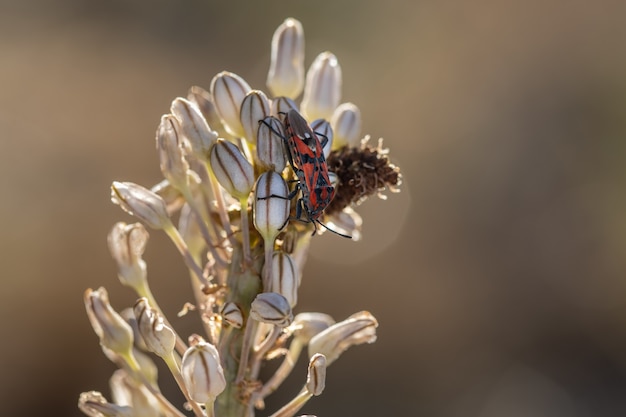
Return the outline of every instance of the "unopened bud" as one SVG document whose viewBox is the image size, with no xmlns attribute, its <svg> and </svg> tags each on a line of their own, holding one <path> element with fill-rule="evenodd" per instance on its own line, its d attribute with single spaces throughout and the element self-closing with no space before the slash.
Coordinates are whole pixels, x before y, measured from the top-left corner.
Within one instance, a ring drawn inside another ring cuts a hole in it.
<svg viewBox="0 0 626 417">
<path fill-rule="evenodd" d="M 345 145 L 352 147 L 358 147 L 360 143 L 362 126 L 362 120 L 360 111 L 357 106 L 352 103 L 344 103 L 336 108 L 331 119 L 331 123 L 335 133 L 336 147 L 338 148 Z"/>
<path fill-rule="evenodd" d="M 290 203 L 288 199 L 288 188 L 284 179 L 277 173 L 273 171 L 262 173 L 257 181 L 255 188 L 253 219 L 255 227 L 266 241 L 273 241 L 287 221 L 289 216 L 289 209 Z"/>
<path fill-rule="evenodd" d="M 306 386 L 307 391 L 314 396 L 319 396 L 323 391 L 325 387 L 326 371 L 327 365 L 325 356 L 322 354 L 316 354 L 311 357 L 309 362 Z"/>
<path fill-rule="evenodd" d="M 111 198 L 112 202 L 119 205 L 123 210 L 136 217 L 145 224 L 154 229 L 161 229 L 171 224 L 164 201 L 155 193 L 139 185 L 129 182 L 116 182 L 112 183 L 111 192 Z"/>
<path fill-rule="evenodd" d="M 189 90 L 187 96 L 188 100 L 196 105 L 211 129 L 218 132 L 218 137 L 223 137 L 228 134 L 225 129 L 213 101 L 211 94 L 200 86 L 192 86 Z"/>
<path fill-rule="evenodd" d="M 149 391 L 147 387 L 139 382 L 122 369 L 118 369 L 113 374 L 109 380 L 109 385 L 113 402 L 121 406 L 131 406 L 134 415 L 141 415 L 145 416 L 154 415 L 161 415 L 162 411 L 161 405 L 155 396 Z"/>
<path fill-rule="evenodd" d="M 241 310 L 235 303 L 231 302 L 226 302 L 221 311 L 222 319 L 227 323 L 236 328 L 241 328 L 243 324 L 243 316 Z"/>
<path fill-rule="evenodd" d="M 322 313 L 312 312 L 298 313 L 294 319 L 291 327 L 295 329 L 293 333 L 295 338 L 297 338 L 301 340 L 303 344 L 308 344 L 311 338 L 335 324 L 335 320 L 329 315 Z"/>
<path fill-rule="evenodd" d="M 344 320 L 331 326 L 311 339 L 308 350 L 310 357 L 319 352 L 325 356 L 328 366 L 333 362 L 346 350 L 352 346 L 367 343 L 373 343 L 376 339 L 376 329 L 378 324 L 375 318 L 368 312 L 364 311 L 355 314 Z"/>
<path fill-rule="evenodd" d="M 286 113 L 290 111 L 290 110 L 294 110 L 299 111 L 298 105 L 291 99 L 287 97 L 282 96 L 280 97 L 276 97 L 272 100 L 271 105 L 271 114 L 277 118 L 281 113 Z"/>
<path fill-rule="evenodd" d="M 164 323 L 163 317 L 154 309 L 149 306 L 148 301 L 145 297 L 141 297 L 135 304 L 134 308 L 134 312 L 137 322 L 138 329 L 148 349 L 148 350 L 165 359 L 169 358 L 175 346 L 176 340 L 176 336 L 172 329 Z"/>
<path fill-rule="evenodd" d="M 311 128 L 323 145 L 323 154 L 326 159 L 330 153 L 333 143 L 333 130 L 330 123 L 324 119 L 316 119 L 310 124 Z"/>
<path fill-rule="evenodd" d="M 283 125 L 276 117 L 266 117 L 262 123 L 258 123 L 257 144 L 256 149 L 259 163 L 266 169 L 272 169 L 279 173 L 283 171 L 286 165 Z"/>
<path fill-rule="evenodd" d="M 244 132 L 244 136 L 250 143 L 256 143 L 257 139 L 257 132 L 259 128 L 259 122 L 269 116 L 270 112 L 270 104 L 268 99 L 262 91 L 256 90 L 251 90 L 245 97 L 241 105 L 240 115 L 240 119 Z"/>
<path fill-rule="evenodd" d="M 144 226 L 140 223 L 136 223 L 128 225 L 123 222 L 118 222 L 114 226 L 108 236 L 108 244 L 110 252 L 118 267 L 118 276 L 121 283 L 134 289 L 142 288 L 145 284 L 147 273 L 145 261 L 142 258 L 147 242 L 149 235 Z"/>
<path fill-rule="evenodd" d="M 171 109 L 172 114 L 178 118 L 183 133 L 188 140 L 190 144 L 192 152 L 202 161 L 208 161 L 210 148 L 217 139 L 218 135 L 217 132 L 211 130 L 206 120 L 197 106 L 188 100 L 179 97 L 172 102 Z"/>
<path fill-rule="evenodd" d="M 293 317 L 291 308 L 286 298 L 280 294 L 273 292 L 266 292 L 258 294 L 251 304 L 250 317 L 260 322 L 271 324 L 281 327 L 287 327 L 291 322 Z"/>
<path fill-rule="evenodd" d="M 84 414 L 90 417 L 130 417 L 135 415 L 134 411 L 131 407 L 118 405 L 108 402 L 104 396 L 100 392 L 94 391 L 90 391 L 81 393 L 79 398 L 78 407 Z"/>
<path fill-rule="evenodd" d="M 172 115 L 163 115 L 156 135 L 157 150 L 159 154 L 161 171 L 166 179 L 175 187 L 182 190 L 186 188 L 188 183 L 187 171 L 189 170 L 189 166 L 185 157 L 183 146 L 183 137 L 181 133 L 181 128 L 178 119 Z"/>
<path fill-rule="evenodd" d="M 127 357 L 131 354 L 133 346 L 133 334 L 132 329 L 128 323 L 113 309 L 109 302 L 107 291 L 102 287 L 96 290 L 88 289 L 84 294 L 84 301 L 88 317 L 93 328 L 100 340 L 100 344 L 104 347 L 118 354 L 123 357 Z"/>
<path fill-rule="evenodd" d="M 341 97 L 342 78 L 341 68 L 336 57 L 331 52 L 324 52 L 317 56 L 307 73 L 304 93 L 301 105 L 302 112 L 311 120 L 320 118 L 325 119 L 330 119 L 335 109 L 339 105 Z"/>
<path fill-rule="evenodd" d="M 342 211 L 333 213 L 328 219 L 327 223 L 334 231 L 351 236 L 354 241 L 359 241 L 361 238 L 362 220 L 361 216 L 350 207 L 346 207 Z M 332 184 L 332 177 L 331 182 Z"/>
<path fill-rule="evenodd" d="M 215 346 L 202 340 L 188 348 L 182 358 L 181 371 L 189 396 L 192 400 L 202 404 L 213 401 L 226 387 L 226 383 L 218 352 Z"/>
<path fill-rule="evenodd" d="M 237 137 L 243 137 L 245 133 L 241 124 L 240 117 L 240 113 L 241 105 L 246 95 L 251 91 L 251 87 L 239 76 L 231 72 L 223 71 L 215 76 L 212 81 L 210 89 L 214 104 L 227 132 Z"/>
<path fill-rule="evenodd" d="M 288 18 L 277 28 L 272 39 L 271 48 L 271 61 L 267 81 L 267 85 L 269 89 L 274 96 L 284 96 L 295 98 L 302 92 L 304 81 L 304 32 L 300 22 L 292 18 Z"/>
<path fill-rule="evenodd" d="M 287 300 L 292 308 L 297 304 L 297 292 L 300 281 L 298 271 L 292 258 L 284 252 L 280 251 L 274 251 L 272 258 L 272 270 L 271 283 L 269 291 L 278 293 L 284 296 Z"/>
<path fill-rule="evenodd" d="M 222 187 L 234 197 L 240 199 L 246 197 L 250 192 L 254 184 L 254 172 L 253 167 L 244 156 L 237 146 L 223 139 L 218 139 L 211 151 L 211 167 L 218 181 Z"/>
<path fill-rule="evenodd" d="M 182 207 L 185 202 L 185 200 L 181 192 L 169 183 L 168 179 L 164 179 L 149 189 L 163 199 L 166 205 L 167 211 L 169 214 L 173 213 L 177 211 Z"/>
</svg>

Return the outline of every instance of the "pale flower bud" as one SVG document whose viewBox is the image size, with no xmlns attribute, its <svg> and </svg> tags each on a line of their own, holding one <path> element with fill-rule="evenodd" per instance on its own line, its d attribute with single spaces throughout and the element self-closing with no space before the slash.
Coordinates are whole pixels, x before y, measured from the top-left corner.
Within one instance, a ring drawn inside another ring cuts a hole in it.
<svg viewBox="0 0 626 417">
<path fill-rule="evenodd" d="M 175 346 L 176 340 L 176 336 L 171 328 L 165 324 L 162 316 L 154 309 L 149 306 L 148 301 L 145 297 L 140 297 L 136 303 L 133 310 L 136 318 L 138 329 L 148 349 L 148 350 L 165 359 L 169 358 Z"/>
<path fill-rule="evenodd" d="M 316 353 L 320 353 L 326 356 L 328 366 L 333 362 L 346 350 L 352 346 L 367 343 L 373 343 L 376 339 L 376 328 L 378 324 L 375 318 L 368 312 L 364 311 L 355 314 L 340 322 L 335 324 L 313 337 L 310 341 L 308 351 L 310 357 Z"/>
<path fill-rule="evenodd" d="M 209 153 L 211 147 L 216 140 L 218 136 L 217 132 L 211 130 L 206 120 L 197 106 L 188 100 L 179 97 L 172 102 L 171 109 L 172 114 L 178 118 L 183 133 L 188 140 L 190 144 L 192 152 L 202 161 L 208 161 Z"/>
<path fill-rule="evenodd" d="M 233 302 L 226 302 L 223 307 L 221 311 L 221 315 L 224 321 L 232 326 L 236 328 L 241 328 L 243 324 L 243 316 L 240 308 Z"/>
<path fill-rule="evenodd" d="M 289 325 L 293 318 L 292 311 L 288 301 L 284 296 L 274 292 L 266 292 L 258 294 L 251 304 L 250 317 L 260 322 L 271 324 L 281 327 L 285 327 Z"/>
<path fill-rule="evenodd" d="M 162 116 L 160 124 L 157 130 L 156 137 L 157 149 L 159 154 L 161 171 L 166 179 L 175 187 L 182 190 L 186 188 L 188 183 L 187 173 L 189 168 L 183 149 L 183 138 L 181 134 L 181 128 L 178 119 L 172 115 L 168 114 Z"/>
<path fill-rule="evenodd" d="M 271 282 L 269 291 L 278 293 L 284 296 L 287 300 L 292 308 L 297 304 L 297 292 L 300 280 L 298 272 L 294 262 L 290 256 L 284 252 L 280 251 L 274 251 L 272 258 L 272 270 Z"/>
<path fill-rule="evenodd" d="M 267 81 L 267 85 L 273 96 L 284 96 L 295 98 L 302 92 L 304 81 L 304 32 L 300 22 L 292 18 L 288 18 L 277 28 L 272 39 L 271 48 L 271 61 Z"/>
<path fill-rule="evenodd" d="M 256 90 L 251 90 L 245 97 L 241 105 L 240 115 L 240 119 L 244 132 L 244 136 L 250 143 L 256 143 L 257 139 L 257 132 L 259 128 L 259 122 L 269 116 L 270 112 L 270 104 L 268 99 L 262 91 Z"/>
<path fill-rule="evenodd" d="M 109 381 L 110 390 L 113 402 L 121 406 L 127 406 L 131 407 L 133 411 L 133 415 L 141 415 L 145 416 L 154 415 L 161 415 L 162 411 L 161 405 L 155 396 L 148 390 L 146 386 L 140 383 L 123 369 L 119 369 L 114 372 Z"/>
<path fill-rule="evenodd" d="M 84 295 L 84 299 L 87 315 L 94 330 L 100 340 L 100 344 L 104 347 L 124 357 L 126 357 L 131 354 L 133 346 L 133 334 L 132 329 L 128 323 L 113 309 L 109 302 L 107 291 L 102 287 L 96 290 L 87 289 Z"/>
<path fill-rule="evenodd" d="M 327 225 L 331 226 L 332 230 L 351 236 L 354 241 L 358 241 L 361 239 L 362 219 L 360 215 L 350 207 L 346 207 L 341 212 L 333 213 L 327 221 Z M 331 182 L 332 184 L 332 177 Z"/>
<path fill-rule="evenodd" d="M 331 119 L 331 124 L 335 133 L 336 147 L 338 148 L 345 145 L 352 147 L 358 147 L 360 144 L 362 125 L 362 120 L 360 111 L 357 106 L 352 103 L 343 103 L 335 110 Z"/>
<path fill-rule="evenodd" d="M 326 371 L 327 365 L 325 356 L 322 354 L 316 354 L 311 357 L 309 362 L 306 386 L 307 391 L 314 396 L 319 396 L 323 391 L 325 387 Z"/>
<path fill-rule="evenodd" d="M 318 138 L 323 145 L 323 153 L 326 159 L 330 153 L 333 143 L 334 136 L 333 129 L 331 125 L 327 120 L 323 119 L 316 119 L 310 124 L 311 128 Z"/>
<path fill-rule="evenodd" d="M 325 119 L 330 119 L 336 107 L 339 105 L 341 98 L 342 76 L 340 67 L 336 57 L 331 52 L 324 52 L 317 56 L 307 73 L 304 93 L 301 105 L 302 112 L 311 120 L 320 118 Z"/>
<path fill-rule="evenodd" d="M 274 116 L 278 116 L 282 113 L 286 113 L 290 111 L 290 110 L 294 110 L 299 111 L 298 105 L 291 99 L 287 97 L 282 96 L 280 97 L 276 97 L 272 100 L 271 105 L 271 114 Z"/>
<path fill-rule="evenodd" d="M 253 215 L 253 219 L 255 227 L 267 242 L 274 239 L 288 220 L 290 203 L 288 199 L 288 188 L 284 179 L 277 173 L 273 171 L 262 173 L 256 183 Z"/>
<path fill-rule="evenodd" d="M 211 167 L 218 181 L 223 188 L 234 197 L 240 199 L 246 197 L 250 192 L 254 184 L 254 172 L 253 167 L 244 156 L 237 146 L 223 139 L 218 139 L 211 151 L 210 162 L 211 160 Z"/>
<path fill-rule="evenodd" d="M 119 205 L 125 211 L 134 216 L 153 229 L 161 229 L 171 224 L 164 200 L 155 193 L 139 185 L 128 182 L 119 182 L 115 181 L 112 185 L 111 190 L 111 198 L 112 202 Z"/>
<path fill-rule="evenodd" d="M 251 87 L 239 76 L 231 72 L 223 71 L 215 76 L 212 80 L 210 88 L 213 102 L 226 130 L 231 134 L 237 137 L 243 137 L 245 133 L 241 124 L 240 117 L 240 113 L 241 105 L 246 95 L 251 91 Z"/>
<path fill-rule="evenodd" d="M 118 222 L 114 226 L 108 236 L 108 244 L 110 252 L 118 267 L 118 276 L 121 282 L 125 285 L 135 289 L 140 288 L 145 285 L 147 273 L 145 261 L 142 258 L 149 235 L 144 226 L 140 223 L 136 223 L 128 225 L 123 222 Z"/>
<path fill-rule="evenodd" d="M 283 171 L 286 165 L 283 125 L 276 117 L 266 117 L 263 122 L 258 124 L 257 143 L 256 149 L 258 162 L 267 170 L 272 169 L 279 173 Z"/>
<path fill-rule="evenodd" d="M 214 345 L 201 340 L 198 343 L 189 347 L 183 356 L 181 367 L 181 373 L 190 398 L 194 401 L 203 404 L 213 401 L 226 388 L 226 383 L 218 352 Z"/>
<path fill-rule="evenodd" d="M 291 326 L 294 330 L 294 337 L 300 339 L 303 344 L 308 344 L 312 337 L 325 330 L 334 324 L 335 324 L 335 320 L 329 315 L 323 313 L 311 312 L 306 312 L 304 313 L 300 313 L 296 315 Z"/>
<path fill-rule="evenodd" d="M 111 403 L 110 404 L 101 393 L 96 391 L 82 392 L 79 398 L 78 407 L 84 414 L 90 417 L 127 417 L 136 416 L 132 408 L 128 406 L 122 406 Z"/>
<path fill-rule="evenodd" d="M 165 203 L 169 214 L 173 213 L 177 211 L 182 207 L 185 202 L 185 200 L 181 192 L 169 183 L 168 179 L 164 179 L 149 189 L 163 199 Z"/>
<path fill-rule="evenodd" d="M 223 137 L 228 134 L 225 129 L 216 108 L 210 93 L 201 87 L 197 86 L 192 86 L 188 92 L 187 97 L 189 101 L 195 104 L 210 127 L 212 129 L 218 132 L 218 137 Z"/>
</svg>

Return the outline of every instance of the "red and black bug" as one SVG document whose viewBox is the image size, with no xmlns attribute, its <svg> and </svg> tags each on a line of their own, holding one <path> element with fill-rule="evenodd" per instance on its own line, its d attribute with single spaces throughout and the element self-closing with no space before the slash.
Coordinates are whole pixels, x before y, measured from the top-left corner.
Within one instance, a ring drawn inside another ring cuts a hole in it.
<svg viewBox="0 0 626 417">
<path fill-rule="evenodd" d="M 295 218 L 301 221 L 313 223 L 316 231 L 318 224 L 330 231 L 341 236 L 350 238 L 350 236 L 342 234 L 331 229 L 321 222 L 320 218 L 325 208 L 329 205 L 335 194 L 335 189 L 331 183 L 323 149 L 329 138 L 323 137 L 321 141 L 306 121 L 297 111 L 292 109 L 285 113 L 283 121 L 285 130 L 284 137 L 277 132 L 265 121 L 261 121 L 284 140 L 288 160 L 298 179 L 296 187 L 288 198 L 293 198 L 299 190 L 303 194 L 297 201 Z M 305 215 L 306 219 L 301 218 Z"/>
</svg>

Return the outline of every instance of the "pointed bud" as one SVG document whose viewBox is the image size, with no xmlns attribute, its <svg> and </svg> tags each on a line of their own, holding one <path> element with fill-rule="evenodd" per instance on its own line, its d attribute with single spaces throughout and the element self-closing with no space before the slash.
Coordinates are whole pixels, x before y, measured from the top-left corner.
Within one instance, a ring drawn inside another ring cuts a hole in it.
<svg viewBox="0 0 626 417">
<path fill-rule="evenodd" d="M 213 98 L 213 102 L 226 130 L 231 134 L 237 137 L 243 137 L 245 133 L 240 121 L 240 113 L 241 105 L 246 95 L 251 91 L 251 87 L 239 76 L 233 73 L 223 71 L 215 76 L 212 80 L 210 90 Z"/>
<path fill-rule="evenodd" d="M 304 313 L 300 313 L 296 315 L 292 324 L 291 327 L 295 329 L 293 333 L 295 338 L 297 338 L 301 340 L 303 344 L 308 344 L 311 338 L 325 330 L 334 324 L 335 324 L 335 320 L 327 314 L 314 312 L 306 312 Z"/>
<path fill-rule="evenodd" d="M 291 110 L 299 111 L 297 104 L 291 99 L 287 97 L 281 96 L 273 99 L 271 103 L 271 114 L 277 118 L 281 113 L 286 113 Z"/>
<path fill-rule="evenodd" d="M 272 258 L 272 270 L 271 282 L 269 291 L 278 293 L 284 296 L 287 300 L 292 308 L 297 304 L 297 292 L 299 284 L 299 275 L 293 259 L 286 253 L 281 251 L 274 251 Z"/>
<path fill-rule="evenodd" d="M 121 406 L 127 406 L 131 407 L 134 415 L 141 415 L 146 416 L 155 415 L 161 415 L 163 411 L 159 402 L 155 396 L 142 384 L 132 377 L 123 369 L 118 369 L 113 374 L 109 380 L 109 385 L 113 402 Z"/>
<path fill-rule="evenodd" d="M 277 173 L 273 171 L 269 171 L 260 175 L 255 187 L 255 194 L 253 215 L 253 219 L 255 227 L 266 241 L 273 241 L 287 221 L 289 216 L 289 210 L 290 204 L 288 198 L 288 188 L 284 179 Z"/>
<path fill-rule="evenodd" d="M 160 357 L 166 359 L 170 357 L 175 346 L 176 340 L 176 336 L 171 328 L 165 324 L 162 316 L 154 309 L 149 306 L 148 301 L 145 297 L 140 297 L 133 308 L 137 323 L 138 329 L 149 351 L 153 352 Z"/>
<path fill-rule="evenodd" d="M 251 304 L 250 317 L 260 322 L 271 324 L 281 327 L 285 327 L 289 325 L 293 318 L 292 311 L 286 298 L 278 293 L 272 292 L 259 293 Z"/>
<path fill-rule="evenodd" d="M 222 319 L 227 323 L 236 328 L 241 328 L 243 324 L 243 316 L 241 310 L 235 303 L 231 302 L 226 302 L 223 307 L 221 311 Z"/>
<path fill-rule="evenodd" d="M 198 343 L 189 347 L 182 358 L 181 371 L 185 385 L 192 400 L 197 402 L 203 404 L 213 401 L 226 387 L 226 383 L 218 352 L 214 345 L 201 340 Z"/>
<path fill-rule="evenodd" d="M 161 229 L 171 224 L 163 199 L 153 192 L 139 185 L 129 182 L 116 182 L 112 183 L 111 192 L 111 198 L 112 202 L 119 205 L 123 210 L 136 217 L 148 226 L 154 229 Z"/>
<path fill-rule="evenodd" d="M 187 172 L 189 168 L 183 149 L 183 137 L 181 133 L 181 128 L 178 119 L 172 115 L 163 115 L 156 134 L 156 142 L 160 160 L 160 168 L 165 178 L 176 188 L 181 190 L 187 188 L 188 181 Z"/>
<path fill-rule="evenodd" d="M 335 324 L 312 338 L 309 344 L 309 356 L 313 356 L 316 353 L 320 353 L 326 356 L 328 366 L 333 362 L 346 350 L 352 346 L 367 343 L 373 343 L 376 339 L 376 329 L 378 325 L 377 320 L 368 312 L 365 311 L 354 314 L 345 320 Z"/>
<path fill-rule="evenodd" d="M 78 407 L 84 414 L 90 417 L 130 417 L 135 415 L 135 414 L 131 407 L 118 405 L 108 402 L 104 396 L 100 392 L 94 391 L 90 391 L 81 393 L 79 398 Z"/>
<path fill-rule="evenodd" d="M 361 113 L 357 106 L 352 103 L 342 103 L 334 112 L 331 121 L 335 135 L 337 148 L 341 147 L 345 145 L 352 147 L 356 147 L 360 146 L 362 124 Z"/>
<path fill-rule="evenodd" d="M 307 379 L 306 386 L 307 391 L 314 396 L 319 396 L 323 391 L 325 387 L 326 371 L 327 364 L 326 359 L 323 354 L 316 354 L 311 357 L 309 362 Z"/>
<path fill-rule="evenodd" d="M 340 67 L 336 57 L 331 52 L 324 52 L 317 56 L 307 73 L 305 90 L 301 105 L 302 112 L 306 115 L 309 120 L 321 118 L 324 119 L 330 119 L 336 107 L 339 105 L 341 98 L 342 76 Z"/>
<path fill-rule="evenodd" d="M 208 161 L 210 148 L 217 139 L 218 133 L 210 129 L 207 122 L 197 106 L 190 101 L 179 97 L 173 101 L 170 109 L 172 113 L 180 122 L 180 126 L 184 135 L 188 140 L 190 144 L 192 152 L 202 161 Z"/>
<path fill-rule="evenodd" d="M 270 104 L 268 99 L 262 91 L 256 90 L 251 90 L 245 97 L 241 105 L 240 119 L 244 132 L 244 136 L 250 143 L 256 143 L 257 139 L 257 132 L 259 128 L 259 122 L 269 116 L 270 112 Z"/>
<path fill-rule="evenodd" d="M 326 142 L 323 146 L 323 153 L 326 159 L 330 153 L 334 140 L 333 130 L 330 123 L 324 119 L 315 119 L 311 124 L 311 128 L 318 137 L 319 141 Z"/>
<path fill-rule="evenodd" d="M 285 156 L 283 124 L 276 117 L 266 117 L 263 123 L 258 123 L 257 146 L 257 160 L 264 170 L 268 170 L 272 169 L 279 173 L 283 171 L 286 165 L 286 160 Z"/>
<path fill-rule="evenodd" d="M 210 127 L 212 129 L 218 132 L 218 137 L 224 137 L 228 135 L 224 127 L 221 119 L 213 102 L 211 94 L 200 86 L 192 86 L 189 91 L 187 97 L 189 101 L 196 105 L 202 115 Z"/>
<path fill-rule="evenodd" d="M 210 161 L 212 170 L 221 186 L 234 197 L 239 199 L 248 196 L 254 184 L 254 172 L 253 167 L 244 156 L 237 146 L 223 139 L 218 139 L 211 151 Z"/>
<path fill-rule="evenodd" d="M 334 231 L 351 236 L 354 241 L 359 241 L 361 238 L 362 220 L 361 216 L 350 207 L 346 207 L 342 211 L 333 213 L 327 220 L 327 225 Z M 332 184 L 332 177 L 331 182 Z"/>
<path fill-rule="evenodd" d="M 88 317 L 93 328 L 100 340 L 100 344 L 104 347 L 124 357 L 130 356 L 133 346 L 133 333 L 130 326 L 110 305 L 107 291 L 102 287 L 96 290 L 88 289 L 84 294 L 84 301 Z"/>
<path fill-rule="evenodd" d="M 267 81 L 267 85 L 273 96 L 284 96 L 295 98 L 302 92 L 304 81 L 304 32 L 300 22 L 292 18 L 288 18 L 277 28 L 272 39 L 271 48 L 271 61 Z"/>
<path fill-rule="evenodd" d="M 118 222 L 114 226 L 108 236 L 108 244 L 110 252 L 118 267 L 118 276 L 122 284 L 135 289 L 145 286 L 147 272 L 145 262 L 142 258 L 149 235 L 144 226 L 140 223 L 136 223 L 129 225 L 123 222 Z"/>
</svg>

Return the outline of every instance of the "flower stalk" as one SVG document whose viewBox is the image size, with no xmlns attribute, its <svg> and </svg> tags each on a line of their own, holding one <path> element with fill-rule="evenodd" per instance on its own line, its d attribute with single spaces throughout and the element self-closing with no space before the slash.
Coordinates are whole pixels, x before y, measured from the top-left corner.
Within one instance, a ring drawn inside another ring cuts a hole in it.
<svg viewBox="0 0 626 417">
<path fill-rule="evenodd" d="M 155 135 L 163 181 L 149 188 L 130 182 L 114 181 L 111 187 L 111 200 L 140 222 L 135 224 L 117 223 L 109 234 L 109 249 L 117 265 L 119 281 L 139 296 L 134 308 L 119 314 L 111 307 L 105 288 L 85 291 L 85 308 L 106 356 L 119 367 L 111 379 L 113 403 L 94 390 L 80 395 L 79 407 L 88 416 L 183 415 L 160 390 L 152 357 L 163 360 L 196 417 L 251 417 L 264 408 L 264 399 L 277 390 L 295 368 L 299 356 L 306 351 L 310 360 L 303 390 L 271 416 L 292 417 L 312 397 L 324 391 L 327 369 L 348 347 L 375 341 L 377 321 L 368 311 L 355 314 L 338 323 L 323 313 L 300 313 L 294 317 L 305 262 L 316 231 L 323 233 L 325 229 L 359 240 L 362 220 L 354 208 L 372 195 L 380 195 L 385 190 L 397 191 L 402 179 L 398 169 L 389 161 L 387 150 L 360 139 L 363 125 L 359 109 L 352 103 L 340 104 L 342 75 L 338 60 L 330 51 L 319 54 L 304 77 L 304 32 L 299 21 L 289 18 L 276 31 L 271 42 L 271 62 L 267 80 L 269 94 L 253 89 L 240 75 L 224 71 L 212 78 L 209 90 L 194 85 L 185 97 L 174 98 L 168 113 L 162 116 Z M 176 321 L 167 319 L 150 288 L 147 265 L 143 258 L 149 236 L 146 228 L 163 232 L 172 240 L 190 274 L 191 299 L 178 314 L 199 313 L 203 334 L 179 335 Z M 267 361 L 283 358 L 273 375 L 262 377 L 260 370 Z M 300 124 L 297 131 L 287 125 L 286 113 Z M 303 92 L 300 107 L 295 100 Z"/>
</svg>

